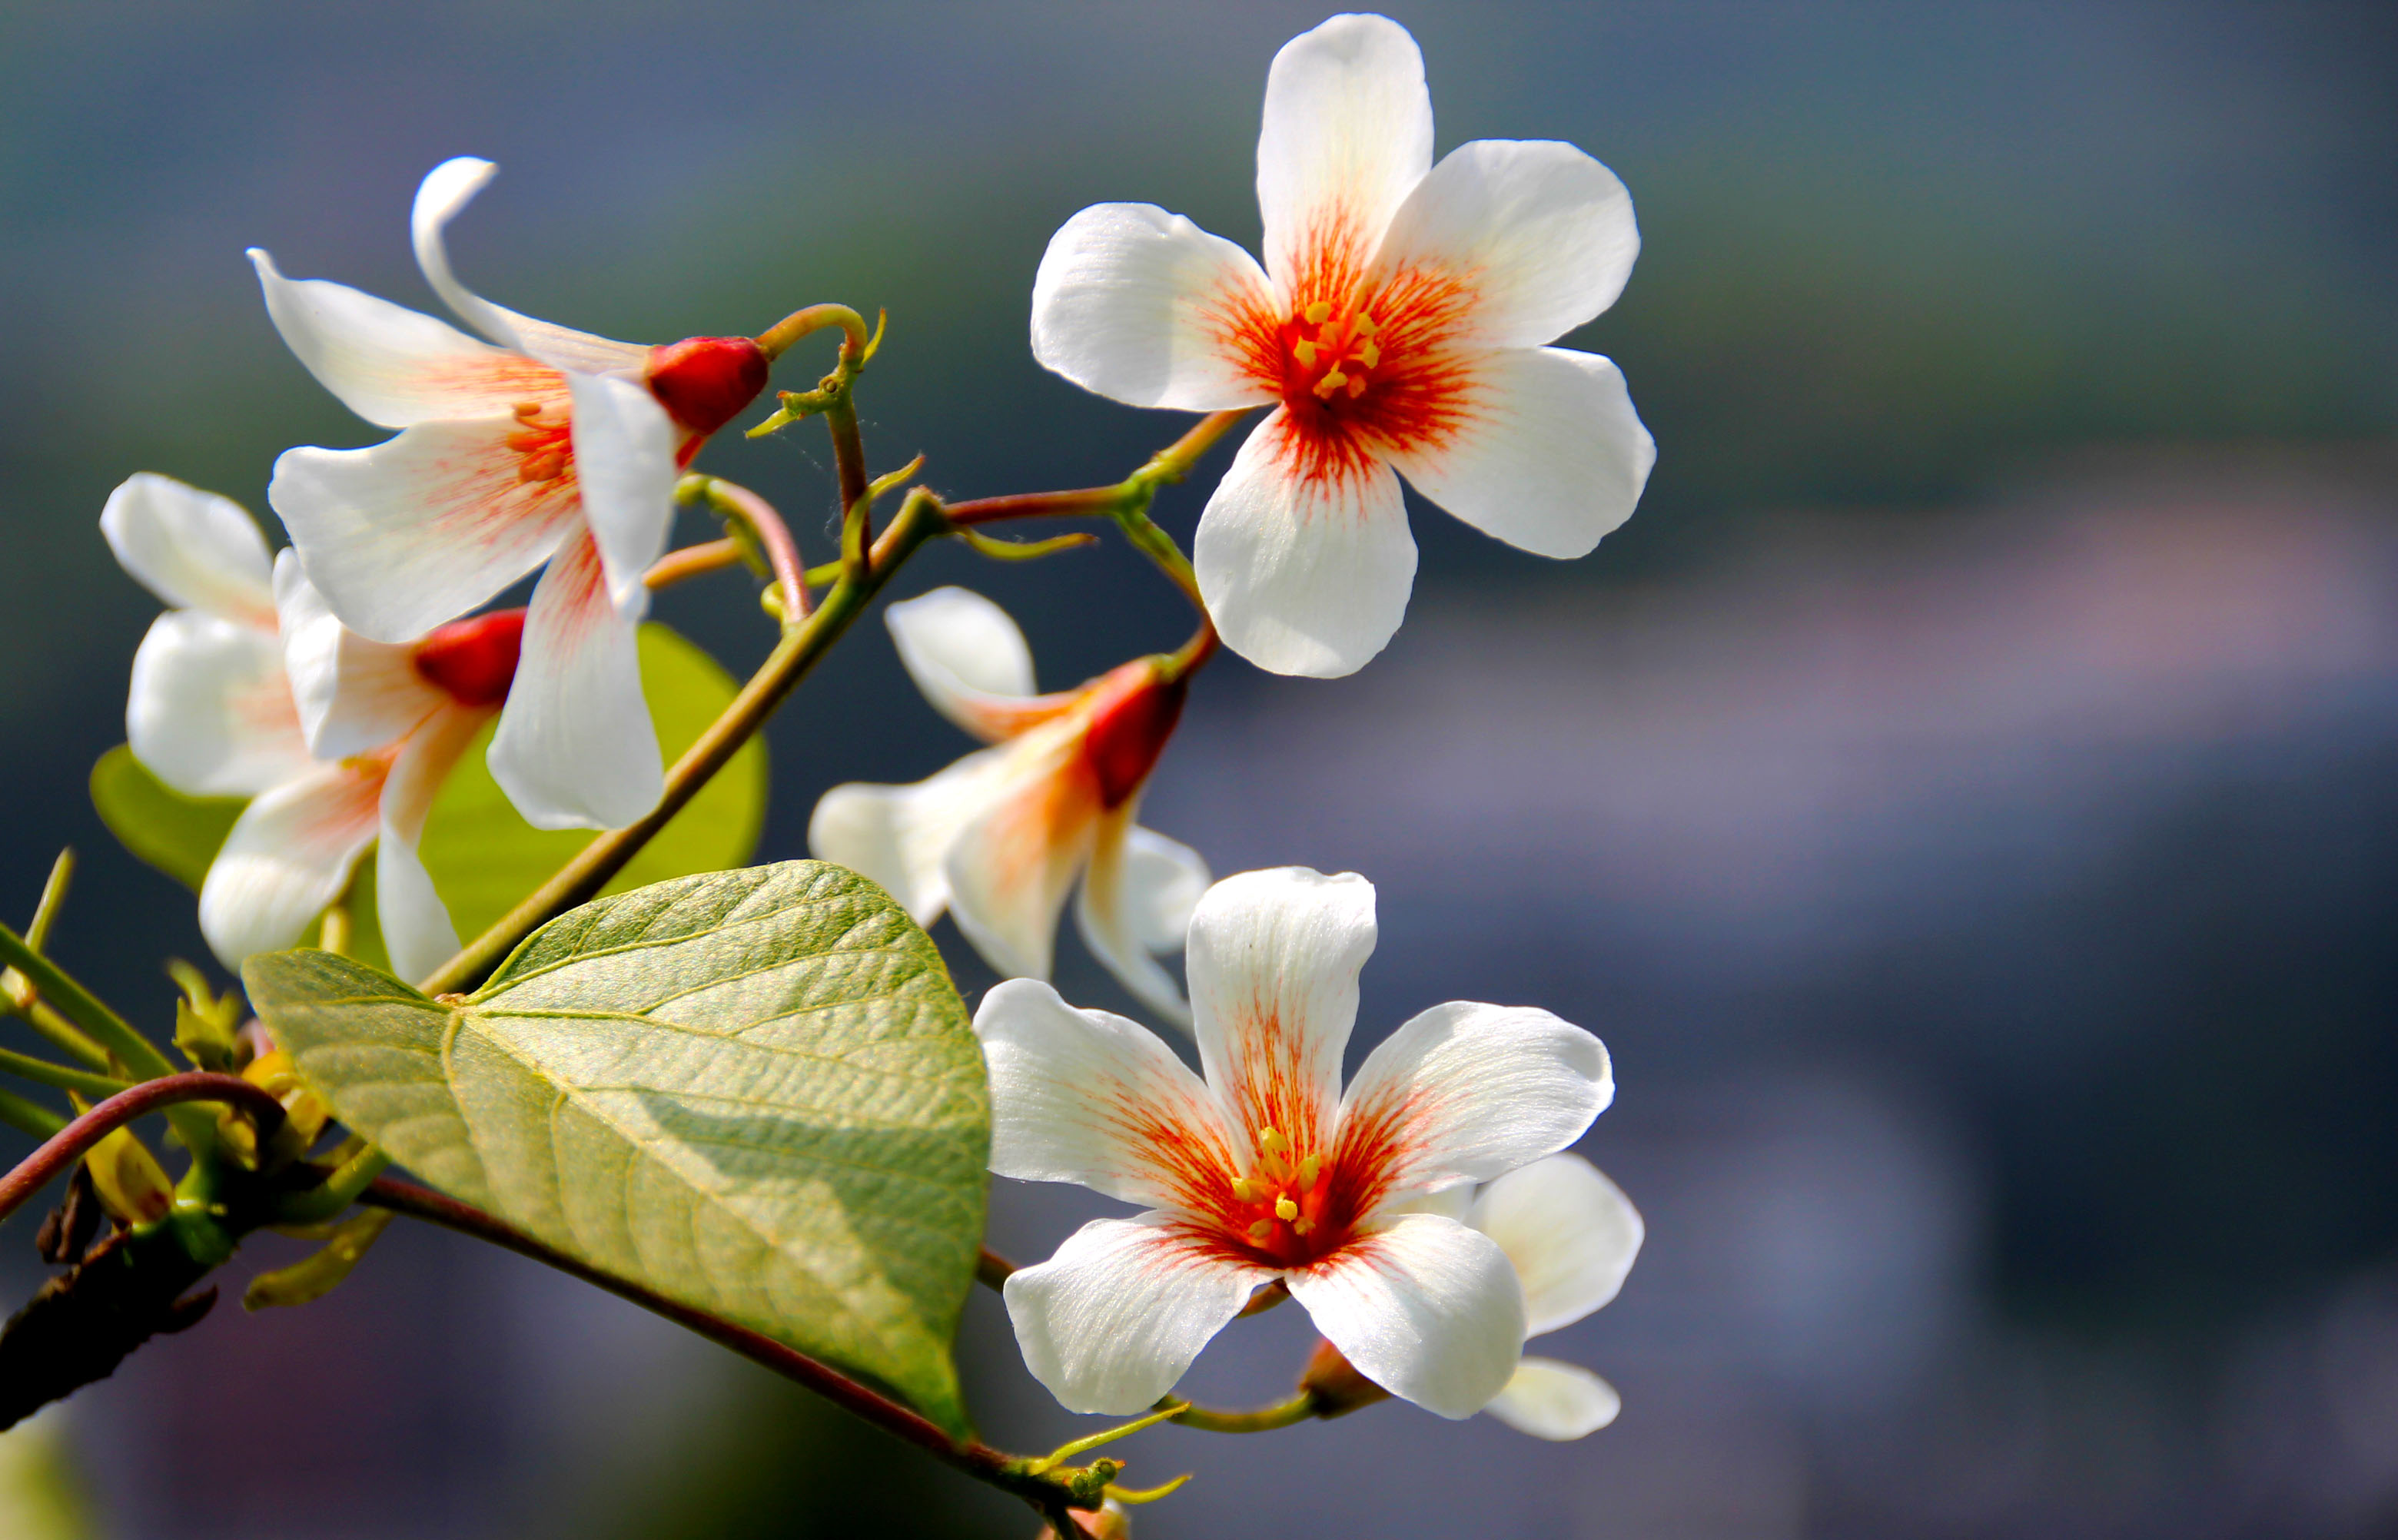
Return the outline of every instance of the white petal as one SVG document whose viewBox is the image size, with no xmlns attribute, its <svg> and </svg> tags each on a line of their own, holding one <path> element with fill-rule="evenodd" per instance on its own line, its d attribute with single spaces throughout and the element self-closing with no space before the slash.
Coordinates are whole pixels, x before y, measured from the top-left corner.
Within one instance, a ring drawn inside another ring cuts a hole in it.
<svg viewBox="0 0 2398 1540">
<path fill-rule="evenodd" d="M 909 785 L 846 783 L 827 791 L 812 815 L 807 837 L 811 855 L 856 870 L 882 887 L 921 925 L 930 925 L 950 904 L 947 859 L 963 829 L 988 810 L 1004 767 L 1003 751 L 987 750 L 966 757 L 925 782 Z"/>
<path fill-rule="evenodd" d="M 1365 1202 L 1370 1212 L 1377 1195 L 1395 1198 L 1416 1189 L 1436 1189 L 1468 1180 L 1488 1180 L 1559 1150 L 1579 1137 L 1613 1097 L 1608 1053 L 1596 1038 L 1544 1011 L 1452 1001 L 1418 1014 L 1376 1048 L 1360 1068 L 1340 1107 L 1340 1165 L 1378 1173 Z"/>
<path fill-rule="evenodd" d="M 377 901 L 381 929 L 394 973 L 408 982 L 427 978 L 460 949 L 456 930 L 419 856 L 418 847 L 426 815 L 443 783 L 490 714 L 488 710 L 449 705 L 439 710 L 412 733 L 396 759 L 380 798 L 380 828 L 377 850 Z"/>
<path fill-rule="evenodd" d="M 271 318 L 291 352 L 315 378 L 359 417 L 386 427 L 402 428 L 431 420 L 505 414 L 525 401 L 553 401 L 565 392 L 559 370 L 464 333 L 446 322 L 331 281 L 286 279 L 263 249 L 249 250 Z"/>
<path fill-rule="evenodd" d="M 258 526 L 246 510 L 229 499 L 155 474 L 139 472 L 111 493 L 99 521 L 104 537 L 123 568 L 167 604 L 270 630 L 275 625 L 268 550 Z"/>
<path fill-rule="evenodd" d="M 275 634 L 195 609 L 169 611 L 155 620 L 134 658 L 127 707 L 127 735 L 135 757 L 166 784 L 188 796 L 251 796 L 307 770 L 310 760 Z"/>
<path fill-rule="evenodd" d="M 1002 747 L 982 812 L 961 830 L 944 864 L 951 914 L 963 933 L 995 971 L 1006 976 L 1045 978 L 1050 971 L 1058 925 L 1067 899 L 1091 855 L 1101 815 L 1095 778 L 1080 766 L 1081 736 L 1074 723 L 1046 724 Z"/>
<path fill-rule="evenodd" d="M 1273 400 L 1280 371 L 1252 347 L 1252 339 L 1271 339 L 1280 315 L 1271 282 L 1243 248 L 1152 204 L 1102 204 L 1077 212 L 1051 239 L 1035 277 L 1031 328 L 1032 351 L 1039 363 L 1088 390 L 1137 407 L 1213 411 Z"/>
<path fill-rule="evenodd" d="M 647 603 L 645 589 L 627 607 L 611 601 L 595 542 L 587 531 L 576 531 L 554 557 L 531 596 L 518 667 L 486 762 L 519 813 L 536 828 L 622 827 L 654 808 L 664 790 L 663 759 L 642 688 L 637 648 L 637 626 Z"/>
<path fill-rule="evenodd" d="M 1495 1240 L 1515 1266 L 1525 1292 L 1528 1336 L 1550 1332 L 1579 1320 L 1615 1298 L 1638 1252 L 1646 1231 L 1641 1218 L 1621 1189 L 1578 1155 L 1558 1154 L 1497 1178 L 1480 1193 L 1465 1221 Z"/>
<path fill-rule="evenodd" d="M 1374 889 L 1355 873 L 1329 877 L 1305 868 L 1288 867 L 1239 874 L 1214 884 L 1198 904 L 1190 926 L 1186 969 L 1204 1073 L 1239 1137 L 1250 1139 L 1272 1127 L 1303 1154 L 1324 1152 L 1333 1132 L 1343 1051 L 1355 1020 L 1358 973 L 1375 944 Z"/>
<path fill-rule="evenodd" d="M 415 670 L 411 647 L 371 641 L 343 626 L 303 572 L 294 551 L 278 553 L 275 574 L 285 666 L 309 751 L 318 758 L 335 759 L 380 748 L 398 740 L 446 702 L 447 697 Z"/>
<path fill-rule="evenodd" d="M 607 340 L 522 315 L 475 295 L 454 277 L 446 253 L 445 226 L 498 172 L 494 164 L 473 157 L 456 157 L 438 166 L 422 181 L 411 211 L 411 234 L 416 256 L 428 282 L 457 315 L 495 341 L 559 368 L 586 372 L 638 371 L 647 363 L 648 348 Z"/>
<path fill-rule="evenodd" d="M 1219 1200 L 1235 1173 L 1233 1151 L 1208 1090 L 1153 1032 L 1122 1016 L 1069 1006 L 1045 981 L 1017 979 L 1001 982 L 987 994 L 973 1022 L 989 1068 L 992 1111 L 992 1173 L 1025 1180 L 1076 1183 L 1113 1198 L 1192 1212 Z"/>
<path fill-rule="evenodd" d="M 1621 1398 L 1610 1385 L 1585 1368 L 1543 1358 L 1526 1357 L 1499 1396 L 1482 1410 L 1522 1433 L 1555 1441 L 1575 1440 L 1613 1423 L 1621 1409 Z"/>
<path fill-rule="evenodd" d="M 1380 1212 L 1386 1216 L 1406 1213 L 1429 1213 L 1462 1221 L 1472 1212 L 1475 1191 L 1472 1185 L 1464 1184 L 1429 1192 L 1418 1191 L 1404 1199 L 1383 1205 Z"/>
<path fill-rule="evenodd" d="M 577 374 L 570 376 L 573 403 L 572 437 L 585 517 L 597 542 L 612 597 L 622 606 L 644 593 L 643 575 L 664 550 L 675 511 L 677 430 L 657 399 L 643 386 L 621 378 Z"/>
<path fill-rule="evenodd" d="M 905 668 L 934 707 L 967 732 L 986 742 L 1000 742 L 1071 708 L 1077 697 L 1071 692 L 1049 696 L 1035 695 L 1033 662 L 1019 628 L 999 605 L 968 590 L 949 585 L 889 607 L 884 619 Z"/>
<path fill-rule="evenodd" d="M 1128 1220 L 1096 1220 L 1071 1236 L 1048 1262 L 1017 1270 L 1007 1279 L 1003 1293 L 1028 1369 L 1070 1411 L 1124 1415 L 1141 1412 L 1172 1388 L 1208 1340 L 1242 1309 L 1255 1286 L 1273 1276 L 1270 1271 L 1218 1257 L 1176 1229 L 1168 1215 L 1152 1212 Z"/>
<path fill-rule="evenodd" d="M 1077 930 L 1093 955 L 1143 1004 L 1171 1024 L 1189 1029 L 1191 1011 L 1174 977 L 1150 954 L 1181 947 L 1192 909 L 1208 883 L 1206 865 L 1187 847 L 1130 824 L 1135 805 L 1127 804 L 1105 814 L 1076 904 Z"/>
<path fill-rule="evenodd" d="M 1585 555 L 1633 514 L 1655 459 L 1655 445 L 1636 413 L 1621 373 L 1611 361 L 1597 355 L 1556 348 L 1510 348 L 1478 360 L 1471 407 L 1460 425 L 1432 445 L 1391 449 L 1392 461 L 1425 497 L 1480 530 L 1536 555 L 1569 559 Z"/>
<path fill-rule="evenodd" d="M 293 946 L 313 920 L 345 890 L 358 858 L 377 836 L 379 798 L 388 765 L 379 757 L 323 765 L 255 798 L 237 820 L 204 880 L 199 902 L 200 928 L 219 959 L 236 971 L 248 956 Z"/>
<path fill-rule="evenodd" d="M 1435 167 L 1397 210 L 1373 264 L 1378 278 L 1417 269 L 1453 277 L 1472 288 L 1473 301 L 1462 316 L 1475 337 L 1489 346 L 1527 347 L 1545 343 L 1608 309 L 1621 293 L 1638 252 L 1639 239 L 1629 194 L 1612 172 L 1579 149 L 1563 142 L 1480 141 L 1458 147 Z"/>
<path fill-rule="evenodd" d="M 1489 1239 L 1452 1219 L 1418 1213 L 1394 1216 L 1362 1228 L 1356 1239 L 1330 1257 L 1285 1277 L 1288 1287 L 1318 1330 L 1370 1381 L 1446 1418 L 1461 1419 L 1481 1410 L 1505 1386 L 1519 1359 L 1524 1320 L 1521 1294 L 1505 1255 Z"/>
<path fill-rule="evenodd" d="M 1381 461 L 1356 455 L 1311 475 L 1287 410 L 1277 408 L 1246 438 L 1201 516 L 1192 553 L 1204 600 L 1226 644 L 1246 660 L 1271 672 L 1328 678 L 1353 673 L 1382 649 L 1403 620 L 1417 563 L 1398 480 Z"/>
<path fill-rule="evenodd" d="M 519 457 L 505 441 L 519 425 L 512 417 L 422 423 L 378 447 L 350 450 L 296 448 L 278 457 L 268 499 L 284 521 L 309 577 L 345 625 L 377 641 L 406 642 L 472 609 L 544 562 L 582 523 L 573 476 L 526 482 L 519 477 Z"/>
<path fill-rule="evenodd" d="M 1270 70 L 1258 156 L 1258 189 L 1264 227 L 1265 265 L 1287 296 L 1300 291 L 1309 272 L 1358 272 L 1378 244 L 1393 215 L 1432 166 L 1433 117 L 1421 53 L 1403 26 L 1377 15 L 1340 15 L 1291 40 L 1278 53 Z"/>
</svg>

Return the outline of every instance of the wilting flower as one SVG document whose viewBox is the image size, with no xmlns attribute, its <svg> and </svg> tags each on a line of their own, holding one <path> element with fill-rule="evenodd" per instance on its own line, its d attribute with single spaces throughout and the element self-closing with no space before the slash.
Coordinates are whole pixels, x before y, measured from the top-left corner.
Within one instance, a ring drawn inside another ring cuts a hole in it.
<svg viewBox="0 0 2398 1540">
<path fill-rule="evenodd" d="M 1032 660 L 1020 630 L 991 600 L 949 586 L 889 608 L 885 618 L 905 666 L 935 708 L 991 747 L 970 755 L 926 781 L 909 786 L 844 783 L 825 794 L 810 822 L 811 852 L 873 877 L 923 925 L 949 909 L 968 939 L 997 971 L 1015 977 L 1046 978 L 1060 911 L 1079 877 L 1076 924 L 1090 951 L 1144 1003 L 1182 1022 L 1189 1012 L 1172 978 L 1152 954 L 1177 948 L 1208 873 L 1194 850 L 1133 823 L 1139 797 L 1183 706 L 1185 682 L 1167 676 L 1163 658 L 1138 659 L 1072 690 L 1036 695 Z"/>
<path fill-rule="evenodd" d="M 1571 1325 L 1615 1298 L 1637 1256 L 1646 1232 L 1640 1217 L 1622 1190 L 1580 1156 L 1561 1153 L 1502 1176 L 1475 1192 L 1464 1185 L 1418 1200 L 1412 1207 L 1421 1212 L 1448 1213 L 1494 1239 L 1515 1267 L 1523 1290 L 1529 1336 L 1538 1336 Z M 1554 1359 L 1526 1356 L 1500 1395 L 1482 1410 L 1521 1431 L 1548 1440 L 1576 1440 L 1613 1422 L 1621 1404 L 1615 1389 L 1585 1368 Z"/>
<path fill-rule="evenodd" d="M 1596 1038 L 1541 1010 L 1452 1002 L 1416 1015 L 1370 1053 L 1342 1096 L 1340 1065 L 1357 1006 L 1356 975 L 1374 944 L 1373 889 L 1363 877 L 1289 868 L 1236 875 L 1207 890 L 1190 924 L 1188 970 L 1204 1082 L 1152 1033 L 1122 1017 L 1068 1007 L 1046 984 L 1008 981 L 991 990 L 975 1019 L 990 1074 L 994 1118 L 991 1170 L 1004 1176 L 1075 1183 L 1152 1207 L 1137 1216 L 1086 1224 L 1047 1262 L 1012 1274 L 1004 1293 L 1028 1367 L 1065 1405 L 1077 1412 L 1133 1413 L 1160 1398 L 1259 1286 L 1281 1279 L 1326 1338 L 1375 1384 L 1451 1419 L 1479 1412 L 1510 1384 L 1527 1332 L 1527 1293 L 1501 1245 L 1454 1217 L 1408 1210 L 1412 1199 L 1519 1169 L 1572 1143 L 1612 1097 L 1609 1058 Z"/>
<path fill-rule="evenodd" d="M 1614 364 L 1596 355 L 1541 346 L 1609 308 L 1627 280 L 1639 243 L 1627 193 L 1610 170 L 1574 147 L 1556 141 L 1473 141 L 1432 164 L 1433 121 L 1421 55 L 1405 29 L 1380 16 L 1338 16 L 1284 47 L 1270 70 L 1258 156 L 1266 262 L 1151 204 L 1101 204 L 1077 213 L 1053 238 L 1036 276 L 1031 339 L 1041 363 L 1090 390 L 1136 406 L 1209 411 L 1272 404 L 1276 408 L 1246 440 L 1201 516 L 1193 553 L 1200 587 L 1225 641 L 1273 672 L 1328 676 L 1352 673 L 1383 647 L 1402 620 L 1417 562 L 1395 469 L 1430 499 L 1484 532 L 1541 556 L 1579 557 L 1631 515 L 1655 455 Z"/>
<path fill-rule="evenodd" d="M 488 343 L 436 319 L 325 280 L 286 280 L 263 250 L 251 250 L 273 321 L 302 363 L 358 416 L 401 432 L 386 443 L 361 449 L 293 449 L 279 459 L 269 492 L 308 575 L 346 626 L 373 640 L 402 644 L 475 608 L 546 561 L 524 626 L 522 669 L 489 755 L 493 774 L 525 819 L 540 827 L 623 826 L 650 810 L 663 791 L 661 757 L 641 690 L 634 634 L 648 604 L 642 576 L 668 535 L 679 466 L 764 386 L 768 361 L 748 339 L 698 338 L 657 348 L 614 341 L 525 317 L 476 296 L 451 275 L 443 229 L 496 171 L 489 162 L 460 157 L 438 166 L 422 183 L 411 216 L 416 256 L 431 286 Z"/>
<path fill-rule="evenodd" d="M 123 567 L 169 605 L 137 649 L 128 703 L 128 737 L 136 757 L 167 785 L 191 796 L 251 797 L 210 866 L 200 895 L 200 925 L 213 951 L 232 969 L 252 953 L 288 948 L 346 888 L 366 848 L 379 843 L 376 897 L 387 953 L 403 977 L 424 977 L 459 948 L 455 931 L 416 852 L 424 820 L 440 785 L 478 729 L 507 697 L 525 615 L 508 609 L 453 623 L 405 647 L 370 641 L 341 626 L 288 550 L 272 561 L 255 522 L 235 502 L 159 475 L 134 475 L 111 495 L 101 528 Z"/>
</svg>

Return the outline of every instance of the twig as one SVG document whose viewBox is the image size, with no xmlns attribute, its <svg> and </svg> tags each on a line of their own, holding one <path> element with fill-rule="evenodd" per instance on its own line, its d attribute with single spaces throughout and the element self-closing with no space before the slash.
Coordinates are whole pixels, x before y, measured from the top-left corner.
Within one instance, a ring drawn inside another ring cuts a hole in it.
<svg viewBox="0 0 2398 1540">
<path fill-rule="evenodd" d="M 109 1097 L 69 1123 L 0 1181 L 0 1218 L 5 1218 L 49 1182 L 63 1172 L 109 1134 L 142 1115 L 185 1102 L 212 1101 L 228 1104 L 249 1113 L 258 1125 L 262 1145 L 284 1121 L 283 1105 L 263 1089 L 236 1076 L 196 1071 L 148 1080 Z"/>
</svg>

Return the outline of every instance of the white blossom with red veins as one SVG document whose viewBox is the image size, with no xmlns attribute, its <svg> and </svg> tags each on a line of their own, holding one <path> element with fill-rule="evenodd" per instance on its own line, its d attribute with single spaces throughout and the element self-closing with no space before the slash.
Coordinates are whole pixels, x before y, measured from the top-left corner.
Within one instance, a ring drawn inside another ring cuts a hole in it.
<svg viewBox="0 0 2398 1540">
<path fill-rule="evenodd" d="M 273 321 L 303 365 L 361 418 L 400 433 L 363 449 L 292 449 L 278 460 L 269 493 L 309 577 L 344 625 L 370 639 L 403 644 L 465 612 L 546 563 L 524 625 L 522 664 L 489 755 L 492 770 L 521 814 L 538 827 L 623 826 L 651 810 L 663 792 L 663 764 L 640 681 L 635 633 L 649 599 L 641 578 L 668 536 L 677 475 L 705 440 L 755 396 L 767 379 L 766 358 L 748 339 L 699 338 L 655 348 L 607 340 L 522 316 L 472 294 L 451 275 L 443 229 L 497 170 L 490 162 L 460 157 L 438 166 L 421 184 L 411 218 L 416 256 L 431 286 L 487 342 L 437 319 L 331 282 L 285 279 L 263 250 L 250 251 Z"/>
<path fill-rule="evenodd" d="M 1177 949 L 1209 873 L 1196 851 L 1133 823 L 1140 796 L 1180 712 L 1186 687 L 1161 672 L 1162 659 L 1137 659 L 1073 690 L 1036 695 L 1032 658 L 1020 630 L 996 604 L 967 590 L 949 586 L 890 607 L 885 617 L 905 666 L 934 706 L 968 733 L 992 745 L 913 785 L 842 784 L 824 795 L 810 822 L 811 853 L 861 872 L 883 886 L 923 925 L 948 910 L 993 969 L 1011 977 L 1046 978 L 1061 909 L 1079 880 L 1077 928 L 1094 955 L 1147 1005 L 1180 1023 L 1190 1019 L 1179 987 L 1152 954 Z"/>
<path fill-rule="evenodd" d="M 250 797 L 211 865 L 200 891 L 199 922 L 213 951 L 231 969 L 254 953 L 289 948 L 345 890 L 365 850 L 379 843 L 376 896 L 387 954 L 404 978 L 424 977 L 458 950 L 458 937 L 416 851 L 424 821 L 443 779 L 508 692 L 524 612 L 505 610 L 454 623 L 404 647 L 370 641 L 341 626 L 289 550 L 271 560 L 257 526 L 236 503 L 162 476 L 139 474 L 115 490 L 101 515 L 101 530 L 124 568 L 173 608 L 155 623 L 136 654 L 126 715 L 134 756 L 166 784 L 189 796 Z"/>
<path fill-rule="evenodd" d="M 1639 245 L 1628 194 L 1611 171 L 1573 146 L 1556 141 L 1475 141 L 1433 164 L 1433 120 L 1421 55 L 1407 30 L 1381 16 L 1342 15 L 1289 42 L 1270 69 L 1257 163 L 1266 261 L 1152 204 L 1103 204 L 1082 210 L 1054 235 L 1035 279 L 1031 341 L 1041 363 L 1085 388 L 1134 406 L 1205 411 L 1272 405 L 1201 515 L 1192 556 L 1205 601 L 1227 644 L 1273 672 L 1331 677 L 1354 672 L 1384 647 L 1402 621 L 1417 561 L 1397 477 L 1484 533 L 1543 556 L 1580 557 L 1632 514 L 1655 456 L 1617 367 L 1603 356 L 1543 345 L 1608 309 L 1624 287 Z"/>
<path fill-rule="evenodd" d="M 1582 1157 L 1558 1154 L 1501 1177 L 1476 1193 L 1463 1186 L 1410 1204 L 1416 1211 L 1449 1214 L 1493 1239 L 1514 1265 L 1525 1296 L 1528 1337 L 1556 1332 L 1583 1319 L 1616 1297 L 1646 1236 L 1643 1221 L 1623 1191 Z M 1613 1422 L 1621 1408 L 1620 1395 L 1605 1380 L 1580 1365 L 1527 1355 L 1502 1390 L 1483 1411 L 1521 1431 L 1554 1441 L 1579 1439 Z"/>
<path fill-rule="evenodd" d="M 1463 1418 L 1489 1406 L 1516 1373 L 1528 1326 L 1526 1292 L 1500 1244 L 1455 1217 L 1410 1210 L 1415 1199 L 1526 1167 L 1573 1142 L 1612 1098 L 1610 1061 L 1597 1038 L 1541 1010 L 1454 1002 L 1418 1014 L 1373 1051 L 1343 1095 L 1340 1069 L 1357 1005 L 1357 975 L 1375 941 L 1372 887 L 1363 877 L 1289 868 L 1236 875 L 1209 888 L 1191 920 L 1187 965 L 1203 1080 L 1150 1031 L 1117 1015 L 1070 1007 L 1044 983 L 1011 980 L 992 989 L 976 1016 L 993 1096 L 992 1172 L 1008 1177 L 1076 1183 L 1148 1207 L 1143 1213 L 1086 1224 L 1047 1262 L 1013 1273 L 1004 1294 L 1028 1367 L 1074 1412 L 1132 1413 L 1169 1392 L 1206 1343 L 1267 1282 L 1280 1279 L 1326 1338 L 1371 1381 L 1445 1417 Z"/>
</svg>

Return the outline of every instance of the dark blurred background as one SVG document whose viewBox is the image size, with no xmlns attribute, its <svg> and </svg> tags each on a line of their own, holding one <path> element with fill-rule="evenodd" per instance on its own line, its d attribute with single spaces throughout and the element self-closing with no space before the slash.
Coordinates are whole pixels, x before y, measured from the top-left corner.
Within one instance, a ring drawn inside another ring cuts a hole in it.
<svg viewBox="0 0 2398 1540">
<path fill-rule="evenodd" d="M 1640 515 L 1585 562 L 1544 564 L 1417 508 L 1423 568 L 1408 627 L 1361 676 L 1327 684 L 1211 669 L 1158 776 L 1146 818 L 1228 870 L 1296 862 L 1372 877 L 1383 925 L 1358 1041 L 1446 998 L 1546 1004 L 1609 1040 L 1622 1093 L 1582 1146 L 1643 1207 L 1650 1241 L 1619 1303 L 1541 1346 L 1599 1369 L 1625 1396 L 1617 1426 L 1565 1447 L 1394 1406 L 1253 1441 L 1162 1428 L 1129 1444 L 1138 1479 L 1201 1473 L 1139 1524 L 1146 1535 L 2181 1536 L 2398 1534 L 2398 15 L 2386 6 L 1399 4 L 1427 54 L 1442 150 L 1480 136 L 1569 139 L 1616 167 L 1634 192 L 1646 249 L 1620 306 L 1573 340 L 1620 360 L 1662 455 Z M 1151 199 L 1253 245 L 1252 147 L 1266 62 L 1321 10 L 1289 6 L 592 4 L 127 5 L 0 8 L 0 909 L 20 921 L 61 841 L 87 862 L 57 949 L 126 1002 L 163 1010 L 160 955 L 203 956 L 188 895 L 117 851 L 88 810 L 83 773 L 120 736 L 125 665 L 156 606 L 114 568 L 93 523 L 112 485 L 148 468 L 263 503 L 279 449 L 378 438 L 308 381 L 263 318 L 241 248 L 431 309 L 405 244 L 408 199 L 433 163 L 472 152 L 505 167 L 452 240 L 467 281 L 518 309 L 627 339 L 751 330 L 819 299 L 891 309 L 890 342 L 862 389 L 876 469 L 927 450 L 933 485 L 960 496 L 1113 480 L 1179 429 L 1040 374 L 1024 346 L 1030 278 L 1048 233 L 1089 201 Z M 630 1308 L 510 1257 L 397 1228 L 344 1292 L 307 1310 L 216 1319 L 146 1351 L 39 1431 L 0 1440 L 0 1472 L 64 1453 L 101 1533 L 145 1540 L 1028 1534 L 1031 1518 Z M 918 702 L 869 624 L 776 723 L 768 859 L 799 855 L 814 797 L 834 781 L 920 779 L 966 746 Z M 1020 616 L 1051 686 L 1180 637 L 1176 595 L 1115 546 L 1005 569 L 937 549 L 897 585 L 970 583 Z M 980 1295 L 963 1348 L 986 1428 L 1018 1448 L 1071 1436 Z M 831 551 L 822 435 L 712 448 L 707 463 L 778 499 L 816 560 Z M 1308 1339 L 1289 1309 L 1229 1332 L 1192 1384 L 1227 1403 L 1279 1395 Z M 1008 1185 L 994 1197 L 992 1244 L 1037 1257 L 1100 1203 Z M 737 669 L 767 638 L 732 579 L 660 607 Z M 0 1229 L 0 1298 L 34 1287 L 30 1213 Z M 1069 942 L 1059 983 L 1079 1002 L 1125 1004 Z M 1185 537 L 1221 457 L 1160 509 Z M 963 986 L 990 982 L 945 926 Z"/>
</svg>

